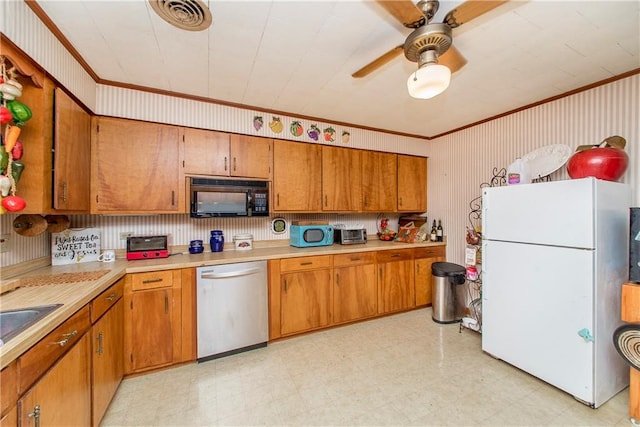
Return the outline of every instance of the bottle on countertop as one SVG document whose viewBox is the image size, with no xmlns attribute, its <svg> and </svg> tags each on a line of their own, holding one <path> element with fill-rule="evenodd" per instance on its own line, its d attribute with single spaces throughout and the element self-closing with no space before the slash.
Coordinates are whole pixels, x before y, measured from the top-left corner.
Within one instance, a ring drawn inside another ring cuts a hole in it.
<svg viewBox="0 0 640 427">
<path fill-rule="evenodd" d="M 439 242 L 443 242 L 443 229 L 440 218 L 438 221 L 438 225 L 436 231 L 437 241 Z"/>
<path fill-rule="evenodd" d="M 437 241 L 437 232 L 436 221 L 434 218 L 430 234 L 430 241 L 434 242 Z"/>
</svg>

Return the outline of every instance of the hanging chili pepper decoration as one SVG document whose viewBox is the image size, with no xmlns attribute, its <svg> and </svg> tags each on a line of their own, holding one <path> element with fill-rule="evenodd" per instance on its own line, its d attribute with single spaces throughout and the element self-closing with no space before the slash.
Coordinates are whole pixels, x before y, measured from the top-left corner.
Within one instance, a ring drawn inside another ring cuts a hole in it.
<svg viewBox="0 0 640 427">
<path fill-rule="evenodd" d="M 28 106 L 16 99 L 22 95 L 23 86 L 16 79 L 17 72 L 14 67 L 8 70 L 4 56 L 0 55 L 0 96 L 1 100 L 0 111 L 0 213 L 21 211 L 27 206 L 24 199 L 16 195 L 17 185 L 26 166 L 19 160 L 22 156 L 24 146 L 18 139 L 21 133 L 21 129 L 32 116 L 32 112 Z"/>
</svg>

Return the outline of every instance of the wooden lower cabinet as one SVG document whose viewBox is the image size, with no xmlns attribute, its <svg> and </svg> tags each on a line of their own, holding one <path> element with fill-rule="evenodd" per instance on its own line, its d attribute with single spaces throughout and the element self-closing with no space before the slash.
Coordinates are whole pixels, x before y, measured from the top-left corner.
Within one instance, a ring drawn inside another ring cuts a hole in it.
<svg viewBox="0 0 640 427">
<path fill-rule="evenodd" d="M 17 420 L 18 415 L 17 406 L 14 404 L 8 411 L 4 416 L 0 417 L 0 427 L 14 427 L 18 425 L 18 418 Z"/>
<path fill-rule="evenodd" d="M 377 279 L 375 261 L 375 252 L 338 255 L 334 256 L 333 289 L 333 313 L 334 323 L 342 323 L 374 316 L 377 314 Z"/>
<path fill-rule="evenodd" d="M 306 271 L 283 274 L 281 278 L 281 303 L 282 307 L 281 318 L 281 332 L 283 336 L 328 326 L 330 322 L 330 305 L 331 279 L 330 269 Z"/>
<path fill-rule="evenodd" d="M 18 403 L 18 417 L 22 427 L 32 426 L 36 427 L 59 426 L 87 426 L 91 424 L 91 381 L 90 368 L 91 364 L 90 351 L 90 334 L 85 334 L 53 367 L 22 396 Z"/>
<path fill-rule="evenodd" d="M 426 247 L 375 251 L 367 251 L 325 256 L 288 258 L 269 261 L 269 340 L 332 326 L 425 306 L 431 302 L 431 263 L 445 260 L 445 246 L 430 246 Z"/>
<path fill-rule="evenodd" d="M 270 340 L 290 335 L 329 326 L 332 320 L 331 307 L 332 282 L 331 277 L 332 256 L 325 256 L 289 258 L 269 261 L 269 336 Z"/>
<path fill-rule="evenodd" d="M 414 269 L 413 262 L 413 254 L 411 249 L 380 251 L 377 253 L 378 273 L 378 313 L 383 314 L 406 310 L 415 307 Z"/>
<path fill-rule="evenodd" d="M 124 369 L 125 375 L 167 366 L 184 361 L 182 343 L 182 302 L 181 269 L 154 272 L 129 274 L 125 280 L 124 349 Z"/>
<path fill-rule="evenodd" d="M 444 262 L 446 258 L 444 245 L 439 247 L 419 248 L 414 249 L 414 266 L 415 270 L 414 274 L 415 282 L 415 306 L 426 306 L 432 304 L 432 272 L 431 267 L 434 262 Z"/>
<path fill-rule="evenodd" d="M 98 426 L 104 415 L 123 377 L 124 371 L 124 349 L 123 345 L 124 323 L 124 300 L 120 298 L 92 327 L 93 344 L 92 361 L 92 372 L 93 376 L 92 389 L 92 426 Z"/>
<path fill-rule="evenodd" d="M 17 362 L 15 361 L 0 371 L 0 427 L 5 427 L 10 426 L 15 427 L 17 424 L 17 409 L 18 387 L 18 375 Z"/>
</svg>

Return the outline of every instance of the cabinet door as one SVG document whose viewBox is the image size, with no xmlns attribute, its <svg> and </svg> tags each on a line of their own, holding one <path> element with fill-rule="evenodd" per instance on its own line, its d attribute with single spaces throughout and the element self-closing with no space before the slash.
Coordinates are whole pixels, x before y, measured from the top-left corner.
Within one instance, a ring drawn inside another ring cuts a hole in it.
<svg viewBox="0 0 640 427">
<path fill-rule="evenodd" d="M 131 330 L 130 345 L 131 353 L 125 356 L 130 358 L 131 372 L 169 364 L 173 362 L 173 311 L 174 305 L 172 295 L 172 288 L 164 288 L 159 290 L 134 292 L 131 296 L 130 317 L 130 324 Z"/>
<path fill-rule="evenodd" d="M 60 88 L 55 89 L 55 105 L 54 138 L 53 205 L 54 209 L 89 212 L 90 207 L 90 180 L 91 116 L 72 99 Z"/>
<path fill-rule="evenodd" d="M 179 131 L 177 127 L 129 120 L 102 117 L 98 119 L 94 137 L 95 143 L 92 147 L 92 158 L 95 170 L 92 179 L 92 188 L 94 192 L 93 209 L 97 212 L 159 212 L 178 213 L 179 183 Z"/>
<path fill-rule="evenodd" d="M 416 306 L 423 306 L 432 304 L 432 272 L 431 267 L 434 262 L 441 262 L 445 261 L 445 256 L 436 256 L 438 257 L 426 258 L 418 258 L 414 260 L 415 272 L 415 298 Z"/>
<path fill-rule="evenodd" d="M 93 364 L 92 368 L 93 376 L 93 398 L 92 403 L 93 407 L 92 426 L 98 426 L 123 377 L 124 367 L 123 361 L 124 355 L 123 341 L 124 327 L 124 301 L 122 297 L 92 328 L 93 338 Z"/>
<path fill-rule="evenodd" d="M 347 267 L 334 268 L 334 286 L 333 303 L 334 323 L 340 323 L 373 316 L 377 314 L 377 290 L 375 264 L 367 264 Z"/>
<path fill-rule="evenodd" d="M 90 334 L 85 334 L 72 349 L 67 352 L 37 383 L 26 392 L 19 402 L 19 418 L 23 427 L 32 426 L 87 426 L 91 424 L 91 394 L 90 361 Z"/>
<path fill-rule="evenodd" d="M 384 153 L 369 151 L 362 151 L 362 188 L 363 192 L 362 211 L 385 212 L 395 212 L 397 209 L 397 154 Z"/>
<path fill-rule="evenodd" d="M 414 281 L 413 260 L 403 260 L 381 263 L 378 265 L 379 273 L 378 312 L 380 314 L 406 310 L 415 306 Z"/>
<path fill-rule="evenodd" d="M 281 279 L 281 334 L 285 335 L 310 330 L 328 325 L 330 321 L 330 305 L 331 275 L 329 269 L 316 270 L 282 274 Z"/>
<path fill-rule="evenodd" d="M 397 171 L 398 181 L 398 211 L 403 212 L 423 212 L 427 210 L 427 158 L 403 155 L 398 155 L 398 167 Z"/>
<path fill-rule="evenodd" d="M 0 427 L 16 427 L 18 424 L 17 406 L 14 403 L 14 405 L 5 415 L 0 418 Z"/>
<path fill-rule="evenodd" d="M 237 177 L 247 177 L 258 178 L 267 180 L 271 179 L 272 152 L 272 139 L 266 138 L 233 134 L 230 139 L 230 151 L 231 155 L 230 168 L 230 175 Z"/>
<path fill-rule="evenodd" d="M 227 176 L 229 173 L 229 134 L 206 130 L 186 128 L 183 131 L 184 165 L 184 173 L 198 175 L 218 175 Z"/>
<path fill-rule="evenodd" d="M 320 145 L 274 140 L 274 170 L 272 196 L 273 211 L 308 212 L 320 212 L 322 208 L 321 201 L 322 184 L 320 179 L 322 172 L 322 160 L 321 149 Z"/>
<path fill-rule="evenodd" d="M 322 146 L 322 209 L 325 211 L 360 211 L 362 207 L 361 153 L 359 150 L 336 147 Z"/>
<path fill-rule="evenodd" d="M 0 415 L 8 412 L 10 407 L 15 407 L 16 405 L 18 394 L 18 372 L 17 361 L 14 361 L 0 371 Z"/>
</svg>

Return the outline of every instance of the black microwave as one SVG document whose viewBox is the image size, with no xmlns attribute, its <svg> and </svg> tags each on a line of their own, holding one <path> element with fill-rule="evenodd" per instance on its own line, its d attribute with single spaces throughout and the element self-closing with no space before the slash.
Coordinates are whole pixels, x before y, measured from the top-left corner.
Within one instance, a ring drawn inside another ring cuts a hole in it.
<svg viewBox="0 0 640 427">
<path fill-rule="evenodd" d="M 194 218 L 223 217 L 238 217 L 269 216 L 269 183 L 265 181 L 234 180 L 203 178 L 190 177 L 190 216 Z"/>
</svg>

